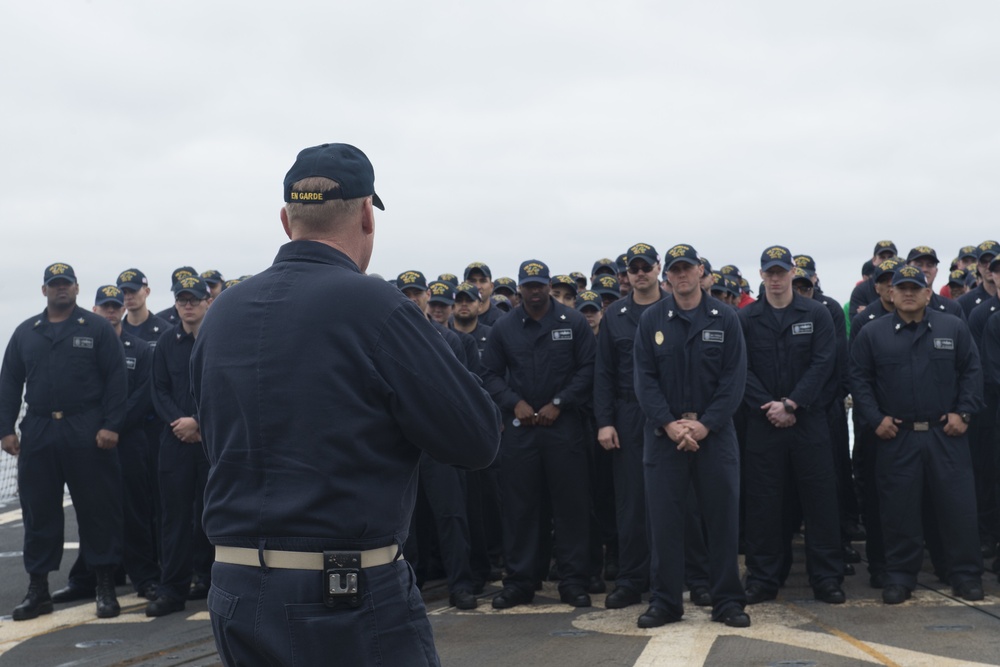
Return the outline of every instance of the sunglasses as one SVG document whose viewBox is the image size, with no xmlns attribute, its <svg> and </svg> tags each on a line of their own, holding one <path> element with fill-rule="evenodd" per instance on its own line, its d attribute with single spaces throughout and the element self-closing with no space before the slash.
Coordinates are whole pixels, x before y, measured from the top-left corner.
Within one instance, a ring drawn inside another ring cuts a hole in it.
<svg viewBox="0 0 1000 667">
<path fill-rule="evenodd" d="M 635 264 L 631 265 L 627 268 L 627 272 L 634 275 L 640 273 L 648 273 L 654 270 L 650 264 L 640 265 Z"/>
</svg>

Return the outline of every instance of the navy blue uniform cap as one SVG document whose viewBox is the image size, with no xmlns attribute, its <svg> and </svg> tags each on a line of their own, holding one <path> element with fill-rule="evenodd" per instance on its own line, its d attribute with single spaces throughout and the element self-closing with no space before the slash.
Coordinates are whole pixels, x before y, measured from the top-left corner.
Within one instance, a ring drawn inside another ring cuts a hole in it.
<svg viewBox="0 0 1000 667">
<path fill-rule="evenodd" d="M 926 278 L 921 270 L 912 266 L 901 266 L 896 270 L 892 280 L 892 285 L 895 286 L 905 283 L 910 283 L 915 284 L 926 289 L 927 285 Z"/>
<path fill-rule="evenodd" d="M 425 291 L 429 288 L 425 276 L 419 271 L 409 271 L 405 271 L 398 276 L 396 282 L 397 286 L 401 291 L 406 289 L 413 288 Z"/>
<path fill-rule="evenodd" d="M 629 248 L 626 254 L 626 265 L 630 265 L 636 259 L 644 259 L 648 264 L 653 265 L 659 262 L 659 256 L 656 250 L 652 245 L 644 243 L 638 243 Z"/>
<path fill-rule="evenodd" d="M 57 262 L 47 267 L 44 272 L 43 283 L 47 285 L 51 282 L 58 279 L 67 280 L 73 283 L 77 282 L 74 270 L 71 266 L 65 263 L 59 263 Z"/>
<path fill-rule="evenodd" d="M 551 287 L 560 286 L 564 286 L 571 289 L 575 295 L 579 290 L 576 281 L 569 275 L 563 275 L 558 275 L 551 278 L 550 283 Z"/>
<path fill-rule="evenodd" d="M 218 270 L 209 270 L 201 273 L 200 278 L 211 285 L 219 284 L 224 282 L 223 278 L 221 274 Z"/>
<path fill-rule="evenodd" d="M 115 285 L 101 285 L 97 290 L 95 298 L 95 305 L 100 306 L 109 303 L 114 303 L 120 306 L 124 307 L 124 295 L 121 289 Z"/>
<path fill-rule="evenodd" d="M 600 275 L 593 283 L 592 290 L 601 295 L 607 295 L 612 296 L 616 299 L 621 297 L 620 288 L 620 284 L 615 276 L 605 275 Z"/>
<path fill-rule="evenodd" d="M 890 240 L 883 240 L 876 243 L 875 248 L 874 246 L 873 256 L 877 256 L 879 254 L 888 250 L 891 250 L 894 255 L 898 255 L 898 251 L 896 245 Z"/>
<path fill-rule="evenodd" d="M 333 143 L 306 148 L 299 152 L 295 162 L 286 174 L 284 181 L 284 202 L 290 202 L 312 204 L 321 204 L 328 200 L 342 199 L 347 200 L 371 196 L 373 205 L 384 211 L 384 205 L 374 189 L 374 171 L 371 162 L 361 150 L 349 144 Z M 340 188 L 319 192 L 292 192 L 293 184 L 310 177 L 323 177 L 337 182 Z"/>
<path fill-rule="evenodd" d="M 949 285 L 954 285 L 965 286 L 968 276 L 968 272 L 963 269 L 957 269 L 950 272 L 948 282 Z"/>
<path fill-rule="evenodd" d="M 472 262 L 464 269 L 463 279 L 467 281 L 473 271 L 480 271 L 487 279 L 492 280 L 491 270 L 485 263 L 479 262 Z"/>
<path fill-rule="evenodd" d="M 439 303 L 447 305 L 453 305 L 455 300 L 455 290 L 454 286 L 447 282 L 443 281 L 433 281 L 428 287 L 430 294 L 429 302 L 435 303 Z"/>
<path fill-rule="evenodd" d="M 900 265 L 902 265 L 902 260 L 896 257 L 885 260 L 875 267 L 874 276 L 875 281 L 878 282 L 885 274 L 893 274 Z"/>
<path fill-rule="evenodd" d="M 522 285 L 530 283 L 535 283 L 548 284 L 550 280 L 549 268 L 546 264 L 538 260 L 533 259 L 522 262 L 519 268 L 518 277 L 518 284 Z"/>
<path fill-rule="evenodd" d="M 664 271 L 666 271 L 678 262 L 684 262 L 696 266 L 702 263 L 695 249 L 689 245 L 679 244 L 672 247 L 666 252 L 664 262 Z"/>
<path fill-rule="evenodd" d="M 478 302 L 482 300 L 482 296 L 477 286 L 474 285 L 468 282 L 461 282 L 456 289 L 456 299 L 459 294 L 464 294 L 472 298 L 474 302 Z"/>
<path fill-rule="evenodd" d="M 602 307 L 602 301 L 599 294 L 593 291 L 588 291 L 581 292 L 577 297 L 575 303 L 575 308 L 580 311 L 592 308 L 600 311 Z"/>
<path fill-rule="evenodd" d="M 448 273 L 443 273 L 438 276 L 438 280 L 452 284 L 453 287 L 457 287 L 459 283 L 458 277 L 454 274 Z"/>
<path fill-rule="evenodd" d="M 494 292 L 501 289 L 509 290 L 510 294 L 515 294 L 517 291 L 517 283 L 511 277 L 501 277 L 493 281 Z"/>
<path fill-rule="evenodd" d="M 503 295 L 495 294 L 490 296 L 493 305 L 503 312 L 510 312 L 512 305 L 509 299 Z"/>
<path fill-rule="evenodd" d="M 137 290 L 148 285 L 148 280 L 144 273 L 136 268 L 129 268 L 124 271 L 117 277 L 116 286 L 121 289 L 127 289 Z"/>
<path fill-rule="evenodd" d="M 603 258 L 596 261 L 592 267 L 591 276 L 595 276 L 601 273 L 612 274 L 616 273 L 615 261 L 607 258 Z"/>
<path fill-rule="evenodd" d="M 928 257 L 937 263 L 939 261 L 935 250 L 927 246 L 918 246 L 911 249 L 908 254 L 906 261 L 909 262 L 919 258 Z"/>
<path fill-rule="evenodd" d="M 204 299 L 208 298 L 210 295 L 207 283 L 197 276 L 182 276 L 172 285 L 172 291 L 176 298 L 183 293 L 188 293 L 197 298 Z"/>
<path fill-rule="evenodd" d="M 776 246 L 771 246 L 764 250 L 761 256 L 761 270 L 766 271 L 774 267 L 781 267 L 790 272 L 794 267 L 791 253 L 786 247 L 774 245 Z"/>
<path fill-rule="evenodd" d="M 977 246 L 978 252 L 978 259 L 981 259 L 985 254 L 992 257 L 998 255 L 998 246 L 1000 246 L 996 241 L 986 240 Z"/>
<path fill-rule="evenodd" d="M 171 277 L 171 282 L 172 286 L 177 283 L 180 278 L 193 276 L 198 277 L 198 272 L 193 267 L 187 266 L 183 266 L 174 270 Z"/>
<path fill-rule="evenodd" d="M 959 255 L 959 259 L 963 259 L 968 258 L 977 259 L 979 255 L 978 247 L 974 246 L 965 246 L 960 248 Z"/>
<path fill-rule="evenodd" d="M 814 259 L 808 255 L 796 255 L 793 259 L 795 266 L 804 269 L 812 274 L 815 274 L 816 268 Z"/>
</svg>

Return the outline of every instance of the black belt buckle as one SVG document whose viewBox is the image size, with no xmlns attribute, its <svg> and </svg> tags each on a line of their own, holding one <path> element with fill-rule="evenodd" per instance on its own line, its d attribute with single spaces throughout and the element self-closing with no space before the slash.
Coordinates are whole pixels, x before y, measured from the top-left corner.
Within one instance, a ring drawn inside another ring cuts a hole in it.
<svg viewBox="0 0 1000 667">
<path fill-rule="evenodd" d="M 351 607 L 356 608 L 361 605 L 361 590 L 359 573 L 361 568 L 361 552 L 339 551 L 325 551 L 323 555 L 324 559 L 324 604 L 329 607 L 338 607 L 342 603 L 346 603 Z"/>
</svg>

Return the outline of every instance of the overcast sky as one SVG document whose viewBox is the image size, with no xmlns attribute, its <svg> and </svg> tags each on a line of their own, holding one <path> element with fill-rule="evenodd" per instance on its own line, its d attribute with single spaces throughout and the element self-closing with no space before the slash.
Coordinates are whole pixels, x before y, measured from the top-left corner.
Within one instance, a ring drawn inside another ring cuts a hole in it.
<svg viewBox="0 0 1000 667">
<path fill-rule="evenodd" d="M 45 306 L 39 288 L 45 266 L 58 260 L 76 267 L 84 307 L 92 305 L 95 288 L 133 265 L 150 276 L 154 310 L 168 306 L 170 271 L 180 265 L 218 269 L 228 278 L 265 269 L 284 239 L 278 218 L 284 176 L 299 148 L 331 141 L 354 143 L 371 158 L 386 212 L 377 212 L 377 238 L 370 270 L 391 277 L 406 269 L 459 273 L 470 261 L 485 261 L 499 275 L 514 275 L 521 259 L 540 258 L 556 272 L 588 271 L 593 261 L 646 241 L 662 252 L 675 243 L 690 243 L 715 264 L 737 263 L 754 283 L 761 249 L 776 242 L 815 257 L 827 292 L 844 302 L 876 240 L 891 237 L 903 251 L 920 243 L 935 247 L 946 264 L 961 246 L 997 237 L 1000 4 L 993 1 L 943 2 L 563 2 L 152 2 L 88 1 L 5 4 L 0 22 L 0 104 L 3 108 L 0 207 L 5 240 L 0 282 L 0 338 Z"/>
</svg>

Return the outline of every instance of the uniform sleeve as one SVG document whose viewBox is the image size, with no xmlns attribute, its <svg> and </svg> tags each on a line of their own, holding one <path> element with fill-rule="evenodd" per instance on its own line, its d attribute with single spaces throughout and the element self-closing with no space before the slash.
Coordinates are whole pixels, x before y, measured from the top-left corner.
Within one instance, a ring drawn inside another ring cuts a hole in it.
<svg viewBox="0 0 1000 667">
<path fill-rule="evenodd" d="M 136 365 L 132 372 L 135 381 L 127 401 L 126 417 L 123 429 L 125 431 L 135 428 L 141 425 L 152 406 L 151 387 L 151 361 L 152 351 L 143 341 L 140 345 L 135 346 L 135 355 Z"/>
<path fill-rule="evenodd" d="M 15 433 L 16 422 L 21 409 L 26 370 L 20 353 L 19 338 L 19 331 L 15 331 L 7 346 L 0 371 L 0 437 L 4 437 Z"/>
<path fill-rule="evenodd" d="M 166 342 L 168 338 L 174 336 L 174 331 L 170 329 L 161 336 L 153 352 L 153 358 L 151 384 L 152 390 L 151 394 L 153 407 L 157 415 L 168 425 L 180 418 L 187 416 L 174 400 L 172 394 L 172 381 L 169 366 L 168 350 L 171 346 Z"/>
<path fill-rule="evenodd" d="M 869 279 L 865 279 L 865 280 L 857 284 L 853 290 L 851 295 L 849 307 L 849 314 L 852 317 L 858 313 L 860 308 L 867 305 L 868 302 L 866 298 L 866 285 Z"/>
<path fill-rule="evenodd" d="M 489 336 L 482 358 L 484 372 L 483 381 L 485 387 L 496 403 L 501 409 L 512 411 L 517 404 L 523 399 L 518 393 L 511 389 L 507 381 L 508 362 L 503 341 L 506 330 L 498 323 Z"/>
<path fill-rule="evenodd" d="M 595 337 L 582 315 L 573 326 L 574 336 L 573 342 L 574 350 L 575 371 L 564 387 L 557 391 L 553 397 L 558 396 L 561 401 L 560 410 L 569 407 L 578 408 L 589 404 L 592 400 L 594 376 L 594 367 L 596 347 Z"/>
<path fill-rule="evenodd" d="M 117 433 L 121 432 L 125 420 L 128 395 L 128 379 L 123 345 L 111 325 L 102 319 L 101 338 L 101 347 L 98 358 L 99 367 L 105 383 L 102 401 L 102 410 L 104 418 L 101 428 Z"/>
<path fill-rule="evenodd" d="M 825 402 L 823 391 L 831 374 L 835 372 L 836 358 L 836 343 L 831 316 L 825 307 L 819 307 L 814 309 L 814 334 L 811 348 L 812 352 L 809 367 L 796 384 L 788 397 L 800 406 L 807 408 Z"/>
<path fill-rule="evenodd" d="M 954 411 L 960 413 L 978 413 L 983 407 L 983 381 L 982 368 L 978 351 L 972 340 L 972 336 L 967 325 L 963 323 L 958 329 L 957 343 L 958 349 L 958 395 Z"/>
<path fill-rule="evenodd" d="M 744 401 L 754 413 L 760 412 L 760 406 L 766 404 L 774 399 L 754 371 L 748 353 L 748 358 L 746 378 L 746 386 L 744 396 Z M 748 311 L 740 311 L 739 316 L 739 321 L 743 336 L 745 346 L 749 327 L 749 316 L 744 314 Z"/>
<path fill-rule="evenodd" d="M 700 419 L 701 423 L 711 431 L 719 431 L 725 424 L 730 423 L 744 397 L 747 375 L 747 359 L 745 343 L 738 320 L 734 313 L 726 312 L 726 319 L 724 331 L 725 340 L 720 381 L 712 398 Z"/>
<path fill-rule="evenodd" d="M 836 398 L 842 398 L 849 392 L 848 383 L 847 323 L 842 308 L 838 307 L 829 309 L 834 328 L 836 348 L 836 352 L 837 394 Z"/>
<path fill-rule="evenodd" d="M 448 345 L 417 309 L 400 306 L 391 314 L 381 329 L 373 351 L 374 370 L 383 385 L 389 409 L 406 439 L 439 462 L 467 469 L 481 469 L 493 462 L 499 447 L 500 431 L 500 416 L 499 411 L 477 377 L 468 371 L 449 349 Z"/>
<path fill-rule="evenodd" d="M 1000 312 L 992 315 L 987 321 L 983 333 L 980 351 L 981 361 L 985 384 L 995 388 L 1000 382 Z"/>
<path fill-rule="evenodd" d="M 650 308 L 640 319 L 633 346 L 634 378 L 636 395 L 640 406 L 648 419 L 659 427 L 675 420 L 659 380 L 659 370 L 653 347 L 653 337 L 650 332 L 655 326 L 655 318 L 649 316 Z"/>
<path fill-rule="evenodd" d="M 870 326 L 866 326 L 857 335 L 851 347 L 851 356 L 849 376 L 849 385 L 853 400 L 854 409 L 859 417 L 861 422 L 874 429 L 878 427 L 884 417 L 877 403 L 875 389 L 875 358 L 872 343 L 872 330 Z"/>
<path fill-rule="evenodd" d="M 613 425 L 615 416 L 614 403 L 617 386 L 616 382 L 617 374 L 617 362 L 615 352 L 614 338 L 606 322 L 600 328 L 596 342 L 596 348 L 594 378 L 594 407 L 597 426 L 601 427 Z"/>
</svg>

